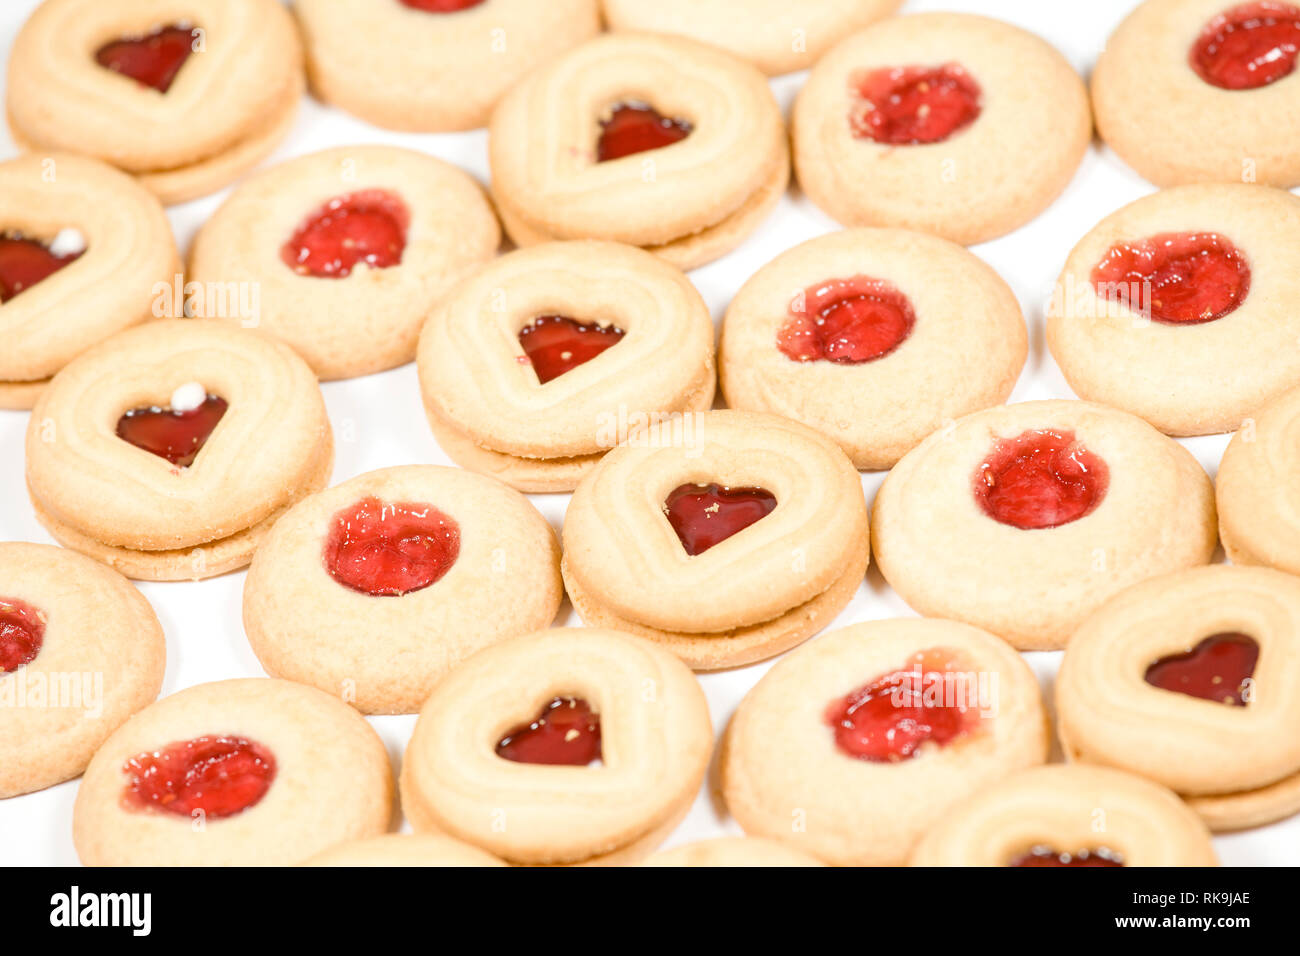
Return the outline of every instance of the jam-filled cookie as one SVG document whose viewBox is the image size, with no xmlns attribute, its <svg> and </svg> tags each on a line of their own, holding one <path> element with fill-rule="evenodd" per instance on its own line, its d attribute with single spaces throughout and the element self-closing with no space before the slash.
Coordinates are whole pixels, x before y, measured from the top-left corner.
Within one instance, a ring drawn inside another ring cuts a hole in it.
<svg viewBox="0 0 1300 956">
<path fill-rule="evenodd" d="M 1047 343 L 1067 379 L 1079 397 L 1108 404 L 1139 415 L 1169 435 L 1195 435 L 1234 430 L 1271 398 L 1300 382 L 1300 316 L 1292 306 L 1300 297 L 1300 199 L 1282 190 L 1237 184 L 1209 184 L 1178 187 L 1149 195 L 1111 214 L 1082 239 L 1072 252 L 1048 306 Z"/>
<path fill-rule="evenodd" d="M 532 73 L 504 97 L 492 115 L 489 144 L 493 195 L 507 233 L 523 247 L 551 239 L 600 238 L 644 247 L 685 270 L 699 266 L 732 250 L 767 216 L 785 190 L 789 176 L 788 148 L 780 110 L 763 75 L 726 52 L 685 38 L 621 32 L 596 38 Z"/>
<path fill-rule="evenodd" d="M 901 230 L 855 229 L 816 238 L 785 252 L 763 268 L 742 287 L 727 310 L 720 343 L 720 382 L 730 408 L 770 412 L 800 421 L 834 438 L 859 469 L 886 469 L 929 434 L 952 419 L 1006 401 L 1027 356 L 1027 329 L 1014 293 L 992 269 L 958 245 L 933 236 Z"/>
<path fill-rule="evenodd" d="M 1169 575 L 1141 583 L 1115 596 L 1082 624 L 1067 649 L 1055 687 L 1061 742 L 1071 759 L 1117 767 L 1150 778 L 1180 793 L 1213 830 L 1230 830 L 1261 825 L 1300 812 L 1300 697 L 1294 690 L 1300 683 L 1300 579 L 1270 569 L 1215 566 Z"/>
<path fill-rule="evenodd" d="M 815 857 L 777 841 L 756 837 L 722 837 L 684 845 L 656 853 L 640 865 L 654 867 L 818 867 L 826 865 Z"/>
<path fill-rule="evenodd" d="M 70 154 L 26 156 L 0 164 L 0 341 L 0 408 L 31 408 L 50 377 L 81 352 L 119 330 L 169 312 L 157 300 L 158 284 L 171 285 L 181 266 L 167 218 L 156 198 L 129 177 L 102 163 Z"/>
<path fill-rule="evenodd" d="M 1020 403 L 974 413 L 935 433 L 902 459 L 883 483 L 872 510 L 872 547 L 883 576 L 920 613 L 959 619 L 997 633 L 1022 650 L 1061 649 L 1084 617 L 1122 588 L 1153 576 L 1208 563 L 1217 543 L 1213 488 L 1207 475 L 1190 452 L 1134 416 L 1092 403 L 1054 400 Z"/>
<path fill-rule="evenodd" d="M 552 623 L 563 597 L 557 539 L 549 524 L 525 497 L 488 477 L 457 469 L 428 466 L 405 466 L 371 472 L 302 500 L 277 522 L 255 555 L 244 589 L 244 625 L 253 649 L 269 674 L 306 683 L 341 697 L 367 713 L 416 713 L 445 672 L 476 651 L 501 639 L 545 627 Z"/>
<path fill-rule="evenodd" d="M 1218 865 L 1209 832 L 1203 821 L 1174 793 L 1141 777 L 1107 768 L 1075 764 L 1037 767 L 1019 772 L 975 794 L 937 823 L 923 838 L 910 859 L 913 866 L 1109 867 L 1212 866 Z"/>
<path fill-rule="evenodd" d="M 1085 85 L 1059 52 L 1031 33 L 990 18 L 954 13 L 936 13 L 885 19 L 842 41 L 818 62 L 794 106 L 792 125 L 796 177 L 816 205 L 845 225 L 897 226 L 931 232 L 965 245 L 1008 233 L 1036 217 L 1065 189 L 1087 150 L 1091 134 L 1091 118 Z"/>
<path fill-rule="evenodd" d="M 162 628 L 149 603 L 125 578 L 103 565 L 65 549 L 36 544 L 0 543 L 0 799 L 38 790 L 80 775 L 99 746 L 131 715 L 155 700 L 163 680 L 165 646 Z"/>
<path fill-rule="evenodd" d="M 778 840 L 836 865 L 902 865 L 921 836 L 977 791 L 1016 770 L 1044 762 L 1048 748 L 1048 724 L 1036 679 L 1018 653 L 993 635 L 954 621 L 903 619 L 858 624 L 827 634 L 779 661 L 741 701 L 725 736 L 720 757 L 725 803 L 747 833 Z"/>
<path fill-rule="evenodd" d="M 478 846 L 512 863 L 537 865 L 622 864 L 637 862 L 654 849 L 686 814 L 702 782 L 712 749 L 712 730 L 704 694 L 689 670 L 669 653 L 649 643 L 615 631 L 581 628 L 548 630 L 498 643 L 476 654 L 438 683 L 422 711 L 404 758 L 401 779 L 402 807 L 416 831 L 442 833 Z"/>
<path fill-rule="evenodd" d="M 329 694 L 291 682 L 268 679 L 239 679 L 197 685 L 158 701 L 121 726 L 96 753 L 82 781 L 74 807 L 73 836 L 78 855 L 86 866 L 282 866 L 302 863 L 336 844 L 381 835 L 390 823 L 393 806 L 392 774 L 383 742 L 361 715 Z"/>
<path fill-rule="evenodd" d="M 420 326 L 432 308 L 461 279 L 494 256 L 501 238 L 496 218 L 482 189 L 470 176 L 440 159 L 390 146 L 350 146 L 331 149 L 298 158 L 262 172 L 235 191 L 199 232 L 191 255 L 190 279 L 205 287 L 223 288 L 235 283 L 259 289 L 257 316 L 216 315 L 254 325 L 290 344 L 323 379 L 354 377 L 404 364 L 414 358 Z"/>
<path fill-rule="evenodd" d="M 495 102 L 529 72 L 600 32 L 598 0 L 384 0 L 293 0 L 305 41 L 309 76 L 314 94 L 372 123 L 391 129 L 414 131 L 464 130 L 484 126 Z"/>
<path fill-rule="evenodd" d="M 500 867 L 506 865 L 503 861 L 476 847 L 447 837 L 425 834 L 386 834 L 379 836 L 338 845 L 312 858 L 305 865 L 319 867 Z"/>
<path fill-rule="evenodd" d="M 1101 137 L 1139 174 L 1160 186 L 1202 182 L 1257 182 L 1286 188 L 1300 184 L 1300 155 L 1294 145 L 1300 129 L 1300 77 L 1293 75 L 1300 46 L 1300 4 L 1275 0 L 1147 0 L 1124 20 L 1108 40 L 1092 74 L 1092 96 Z"/>
<path fill-rule="evenodd" d="M 166 204 L 177 203 L 218 190 L 263 160 L 289 131 L 304 87 L 301 44 L 291 16 L 278 0 L 45 0 L 17 34 L 8 66 L 6 104 L 11 132 L 21 147 L 35 151 L 65 150 L 95 156 L 134 175 Z"/>
<path fill-rule="evenodd" d="M 577 611 L 588 624 L 630 631 L 670 649 L 696 670 L 712 670 L 755 662 L 786 650 L 826 627 L 859 589 L 869 558 L 868 518 L 859 477 L 851 462 L 831 440 L 796 422 L 770 415 L 718 410 L 650 427 L 607 454 L 575 490 L 564 520 L 562 568 L 566 589 Z"/>
<path fill-rule="evenodd" d="M 275 520 L 295 502 L 327 484 L 333 462 L 332 434 L 318 383 L 307 365 L 286 346 L 261 334 L 216 320 L 168 320 L 148 323 L 118 334 L 77 358 L 55 377 L 34 409 L 26 437 L 26 482 L 37 517 L 54 538 L 135 578 L 154 580 L 196 580 L 243 567 Z"/>
<path fill-rule="evenodd" d="M 525 492 L 571 491 L 607 450 L 650 421 L 710 409 L 714 395 L 713 327 L 708 308 L 688 279 L 672 265 L 635 247 L 597 241 L 542 244 L 501 257 L 457 288 L 431 315 L 421 335 L 418 356 L 420 380 L 428 419 L 443 450 L 464 467 L 490 474 Z"/>
</svg>

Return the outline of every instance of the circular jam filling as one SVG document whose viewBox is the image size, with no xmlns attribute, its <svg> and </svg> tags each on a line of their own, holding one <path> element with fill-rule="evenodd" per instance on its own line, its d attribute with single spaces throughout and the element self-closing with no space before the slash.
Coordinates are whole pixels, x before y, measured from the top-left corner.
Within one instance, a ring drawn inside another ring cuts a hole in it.
<svg viewBox="0 0 1300 956">
<path fill-rule="evenodd" d="M 1221 318 L 1239 308 L 1250 290 L 1251 271 L 1245 258 L 1229 240 L 1214 233 L 1158 234 L 1139 242 L 1114 244 L 1094 268 L 1091 277 L 1097 295 L 1104 300 L 1118 303 L 1154 321 L 1169 324 L 1199 324 Z"/>
<path fill-rule="evenodd" d="M 1225 632 L 1206 637 L 1188 652 L 1164 656 L 1148 666 L 1143 677 L 1147 683 L 1159 688 L 1233 706 L 1245 706 L 1248 702 L 1246 694 L 1258 660 L 1260 645 L 1250 636 L 1237 632 Z"/>
<path fill-rule="evenodd" d="M 43 642 L 45 627 L 45 617 L 41 612 L 22 601 L 0 597 L 0 673 L 11 673 L 31 662 L 39 653 Z"/>
<path fill-rule="evenodd" d="M 1035 846 L 1026 853 L 1012 861 L 1009 865 L 1013 867 L 1087 867 L 1091 868 L 1104 867 L 1122 867 L 1125 865 L 1119 855 L 1105 848 L 1082 849 L 1072 853 L 1061 852 L 1046 846 Z"/>
<path fill-rule="evenodd" d="M 460 530 L 455 520 L 428 504 L 390 503 L 369 495 L 334 515 L 324 548 L 323 559 L 326 570 L 334 580 L 351 589 L 373 596 L 401 596 L 430 586 L 442 578 L 454 564 L 459 554 Z"/>
<path fill-rule="evenodd" d="M 30 288 L 80 257 L 83 252 L 59 255 L 52 251 L 47 243 L 32 239 L 15 232 L 0 233 L 0 303 L 6 302 L 23 291 Z"/>
<path fill-rule="evenodd" d="M 228 408 L 225 399 L 209 394 L 197 408 L 182 411 L 167 407 L 151 406 L 129 410 L 120 417 L 116 427 L 117 436 L 131 444 L 160 457 L 179 467 L 191 466 Z"/>
<path fill-rule="evenodd" d="M 1300 8 L 1288 3 L 1274 2 L 1254 2 L 1236 6 L 1213 18 L 1205 27 L 1190 51 L 1189 60 L 1196 73 L 1207 83 L 1226 90 L 1250 90 L 1270 84 L 1292 73 L 1300 46 Z"/>
<path fill-rule="evenodd" d="M 791 302 L 788 318 L 778 332 L 777 343 L 782 354 L 795 361 L 827 361 L 839 364 L 862 364 L 890 354 L 910 336 L 915 324 L 915 315 L 909 299 L 888 282 L 863 276 L 846 279 L 833 279 L 811 286 Z"/>
<path fill-rule="evenodd" d="M 1108 468 L 1103 460 L 1083 447 L 1072 431 L 1030 430 L 1012 439 L 1000 439 L 975 473 L 973 492 L 977 502 L 988 516 L 1002 523 L 1025 530 L 1054 528 L 1087 516 L 1101 503 L 1108 486 Z"/>
<path fill-rule="evenodd" d="M 616 326 L 582 322 L 559 315 L 546 315 L 535 318 L 519 332 L 518 339 L 538 377 L 540 383 L 544 384 L 585 363 L 616 344 L 623 338 L 625 332 Z"/>
<path fill-rule="evenodd" d="M 399 0 L 404 5 L 413 9 L 431 13 L 450 13 L 462 11 L 482 4 L 486 0 Z"/>
<path fill-rule="evenodd" d="M 689 122 L 676 118 L 665 117 L 648 104 L 633 101 L 618 103 L 611 108 L 607 117 L 600 121 L 601 129 L 597 143 L 597 160 L 603 162 L 668 146 L 686 138 L 694 129 Z"/>
<path fill-rule="evenodd" d="M 166 93 L 179 71 L 194 49 L 194 29 L 188 25 L 170 25 L 160 27 L 145 35 L 122 37 L 99 48 L 95 54 L 96 62 L 101 66 L 134 79 L 138 84 Z"/>
<path fill-rule="evenodd" d="M 257 804 L 269 790 L 276 774 L 276 760 L 267 748 L 247 738 L 221 735 L 200 737 L 171 744 L 160 750 L 137 755 L 126 762 L 123 770 L 128 776 L 124 797 L 127 806 L 137 809 L 155 809 L 182 816 L 192 816 L 197 813 L 216 818 L 235 815 Z"/>
<path fill-rule="evenodd" d="M 981 89 L 967 71 L 958 64 L 950 63 L 937 67 L 908 66 L 856 72 L 850 79 L 851 108 L 849 122 L 853 137 L 888 145 L 915 145 L 941 142 L 973 123 L 981 113 Z"/>
<path fill-rule="evenodd" d="M 667 496 L 663 508 L 669 522 L 688 555 L 698 555 L 758 521 L 773 511 L 777 504 L 775 496 L 765 489 L 753 487 L 730 488 L 711 483 L 706 485 L 689 483 L 678 486 Z"/>
<path fill-rule="evenodd" d="M 333 198 L 303 222 L 281 249 L 281 260 L 300 275 L 318 278 L 346 278 L 360 263 L 376 270 L 400 265 L 406 244 L 410 215 L 405 203 L 396 195 L 376 188 Z"/>
<path fill-rule="evenodd" d="M 584 699 L 570 697 L 556 697 L 545 705 L 535 719 L 510 729 L 496 745 L 496 754 L 511 761 L 538 764 L 586 766 L 602 758 L 600 720 Z"/>
</svg>

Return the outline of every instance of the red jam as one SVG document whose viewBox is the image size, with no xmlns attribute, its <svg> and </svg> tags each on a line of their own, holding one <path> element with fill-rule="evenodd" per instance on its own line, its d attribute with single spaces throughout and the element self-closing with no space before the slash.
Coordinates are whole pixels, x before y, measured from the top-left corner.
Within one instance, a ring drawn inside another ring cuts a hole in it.
<svg viewBox="0 0 1300 956">
<path fill-rule="evenodd" d="M 0 303 L 6 302 L 26 289 L 30 288 L 80 257 L 81 252 L 61 256 L 53 254 L 45 243 L 14 233 L 0 234 Z"/>
<path fill-rule="evenodd" d="M 601 131 L 597 145 L 597 160 L 603 162 L 668 146 L 686 138 L 692 131 L 692 125 L 684 120 L 665 117 L 649 105 L 638 102 L 624 102 L 615 105 L 607 118 L 601 121 Z"/>
<path fill-rule="evenodd" d="M 281 260 L 300 275 L 322 278 L 345 278 L 360 262 L 376 270 L 399 265 L 406 245 L 410 217 L 408 209 L 400 197 L 381 190 L 367 190 L 334 198 L 303 222 L 281 249 Z"/>
<path fill-rule="evenodd" d="M 1091 278 L 1098 295 L 1105 300 L 1117 302 L 1155 321 L 1168 324 L 1197 324 L 1212 321 L 1227 315 L 1239 307 L 1249 292 L 1251 271 L 1245 258 L 1230 241 L 1214 233 L 1158 234 L 1140 242 L 1115 244 L 1093 270 Z"/>
<path fill-rule="evenodd" d="M 507 732 L 496 745 L 496 753 L 507 760 L 536 764 L 586 766 L 602 758 L 600 720 L 584 699 L 557 696 L 544 706 L 538 716 L 529 723 L 518 725 Z"/>
<path fill-rule="evenodd" d="M 1278 2 L 1254 2 L 1236 6 L 1215 17 L 1208 23 L 1190 51 L 1189 59 L 1193 68 L 1205 82 L 1225 90 L 1250 90 L 1270 84 L 1292 73 L 1300 46 L 1300 7 Z"/>
<path fill-rule="evenodd" d="M 323 557 L 326 570 L 334 580 L 354 590 L 373 596 L 399 596 L 423 589 L 437 582 L 452 568 L 459 554 L 460 534 L 458 523 L 428 504 L 389 503 L 370 496 L 335 514 L 325 545 Z"/>
<path fill-rule="evenodd" d="M 910 300 L 889 283 L 864 276 L 849 278 L 829 280 L 810 287 L 791 303 L 789 317 L 779 331 L 777 339 L 780 351 L 792 360 L 804 362 L 822 360 L 840 364 L 859 364 L 875 360 L 891 353 L 910 335 L 916 322 Z"/>
<path fill-rule="evenodd" d="M 765 489 L 752 487 L 730 488 L 711 483 L 707 485 L 684 484 L 674 489 L 668 496 L 664 505 L 665 514 L 688 555 L 698 555 L 753 524 L 772 512 L 777 504 L 776 497 Z"/>
<path fill-rule="evenodd" d="M 399 0 L 407 7 L 429 13 L 450 13 L 462 11 L 482 4 L 486 0 Z"/>
<path fill-rule="evenodd" d="M 143 86 L 152 88 L 163 93 L 167 92 L 181 68 L 193 51 L 194 31 L 190 26 L 171 25 L 159 28 L 145 35 L 122 38 L 102 46 L 96 53 L 96 60 L 99 65 L 131 78 Z"/>
<path fill-rule="evenodd" d="M 625 332 L 616 326 L 582 322 L 558 315 L 539 316 L 520 331 L 518 338 L 540 381 L 544 384 L 585 363 L 616 344 L 623 338 Z"/>
<path fill-rule="evenodd" d="M 1082 849 L 1073 853 L 1060 852 L 1045 846 L 1035 846 L 1027 853 L 1008 864 L 1013 867 L 1042 867 L 1075 868 L 1124 867 L 1122 860 L 1117 854 L 1104 848 Z"/>
<path fill-rule="evenodd" d="M 19 600 L 0 597 L 0 673 L 11 673 L 31 662 L 39 653 L 43 642 L 45 627 L 45 616 L 29 605 Z"/>
<path fill-rule="evenodd" d="M 221 736 L 203 736 L 190 740 L 171 744 L 161 750 L 141 754 L 127 761 L 123 770 L 129 777 L 124 796 L 127 806 L 136 809 L 155 809 L 182 816 L 193 816 L 198 813 L 215 818 L 235 815 L 257 804 L 269 790 L 276 774 L 276 760 L 267 748 L 243 737 Z"/>
<path fill-rule="evenodd" d="M 1214 634 L 1202 640 L 1188 652 L 1160 658 L 1148 667 L 1144 676 L 1147 683 L 1159 688 L 1233 706 L 1245 706 L 1248 701 L 1245 696 L 1259 656 L 1259 647 L 1256 641 L 1247 635 L 1235 632 Z"/>
<path fill-rule="evenodd" d="M 179 467 L 188 467 L 193 463 L 229 406 L 224 399 L 209 394 L 202 405 L 190 411 L 181 411 L 155 406 L 134 409 L 123 414 L 117 423 L 116 432 L 118 437 Z"/>
<path fill-rule="evenodd" d="M 973 123 L 981 113 L 981 88 L 959 64 L 951 63 L 938 67 L 914 66 L 861 71 L 853 75 L 850 81 L 854 105 L 848 118 L 853 137 L 890 145 L 915 145 L 941 142 Z"/>
<path fill-rule="evenodd" d="M 1082 446 L 1071 431 L 1030 430 L 1013 439 L 1000 440 L 976 472 L 974 478 L 974 495 L 984 512 L 999 522 L 1026 530 L 1058 527 L 1086 516 L 1100 504 L 1107 490 L 1109 473 L 1105 462 Z"/>
</svg>

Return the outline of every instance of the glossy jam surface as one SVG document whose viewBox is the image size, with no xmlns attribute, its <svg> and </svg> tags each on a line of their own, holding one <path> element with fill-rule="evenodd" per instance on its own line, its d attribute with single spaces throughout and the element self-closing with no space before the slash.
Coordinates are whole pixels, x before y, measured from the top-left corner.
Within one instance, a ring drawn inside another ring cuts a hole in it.
<svg viewBox="0 0 1300 956">
<path fill-rule="evenodd" d="M 437 582 L 450 570 L 459 555 L 460 529 L 455 520 L 428 504 L 384 502 L 371 495 L 334 515 L 326 540 L 323 557 L 326 570 L 334 580 L 356 591 L 373 596 L 399 596 L 423 589 Z"/>
<path fill-rule="evenodd" d="M 485 0 L 399 0 L 402 4 L 410 8 L 430 13 L 452 13 L 457 12 L 475 7 L 485 2 Z"/>
<path fill-rule="evenodd" d="M 200 407 L 189 411 L 181 411 L 155 406 L 133 409 L 122 415 L 117 424 L 116 433 L 118 437 L 179 467 L 188 467 L 193 463 L 227 410 L 227 401 L 210 393 Z"/>
<path fill-rule="evenodd" d="M 1159 688 L 1233 706 L 1247 705 L 1246 692 L 1259 657 L 1259 646 L 1253 638 L 1239 632 L 1224 632 L 1206 637 L 1188 652 L 1166 656 L 1149 665 L 1144 676 L 1147 683 Z"/>
<path fill-rule="evenodd" d="M 600 122 L 601 131 L 597 143 L 597 160 L 603 162 L 668 146 L 685 139 L 692 131 L 692 125 L 684 120 L 664 116 L 648 104 L 637 102 L 623 102 L 613 106 L 608 116 Z"/>
<path fill-rule="evenodd" d="M 204 816 L 217 818 L 235 815 L 257 804 L 266 794 L 275 778 L 276 762 L 269 749 L 245 737 L 224 736 L 204 736 L 171 744 L 159 750 L 141 754 L 127 761 L 123 769 L 128 778 L 124 796 L 127 806 L 137 809 L 154 809 L 182 816 L 191 816 L 201 812 Z"/>
<path fill-rule="evenodd" d="M 496 745 L 496 753 L 505 759 L 521 763 L 586 766 L 602 758 L 600 718 L 582 698 L 556 697 L 544 706 L 538 716 L 530 722 L 511 728 Z"/>
<path fill-rule="evenodd" d="M 1072 853 L 1061 852 L 1049 847 L 1038 846 L 1009 863 L 1013 867 L 1097 868 L 1102 867 L 1123 867 L 1124 863 L 1118 855 L 1104 848 L 1082 849 Z"/>
<path fill-rule="evenodd" d="M 1300 8 L 1288 3 L 1274 2 L 1254 2 L 1233 7 L 1216 16 L 1207 24 L 1190 51 L 1189 58 L 1192 67 L 1205 82 L 1225 90 L 1251 90 L 1270 84 L 1292 73 L 1300 46 Z"/>
<path fill-rule="evenodd" d="M 864 276 L 828 280 L 808 288 L 791 303 L 788 318 L 778 332 L 777 343 L 782 354 L 795 361 L 827 361 L 839 364 L 862 364 L 890 354 L 911 334 L 915 324 L 915 315 L 909 299 L 887 282 Z"/>
<path fill-rule="evenodd" d="M 888 145 L 921 145 L 941 142 L 973 123 L 981 113 L 981 90 L 975 80 L 958 64 L 951 63 L 936 67 L 910 66 L 857 72 L 850 81 L 853 104 L 849 119 L 853 137 Z"/>
<path fill-rule="evenodd" d="M 368 190 L 336 197 L 306 219 L 281 248 L 281 260 L 300 275 L 322 278 L 345 278 L 362 262 L 374 270 L 400 265 L 406 245 L 410 216 L 405 204 L 397 195 L 381 190 Z"/>
<path fill-rule="evenodd" d="M 1155 321 L 1168 324 L 1200 324 L 1224 317 L 1240 306 L 1250 290 L 1251 270 L 1243 254 L 1228 239 L 1213 233 L 1158 234 L 1137 242 L 1115 244 L 1094 268 L 1091 278 L 1097 293 L 1101 298 L 1122 303 L 1132 310 Z"/>
<path fill-rule="evenodd" d="M 56 256 L 45 243 L 14 233 L 2 233 L 0 237 L 0 303 L 6 302 L 23 291 L 30 288 L 77 259 L 84 253 Z"/>
<path fill-rule="evenodd" d="M 616 326 L 580 321 L 557 315 L 538 316 L 520 331 L 518 338 L 541 383 L 544 384 L 585 363 L 618 343 L 626 333 Z"/>
<path fill-rule="evenodd" d="M 19 600 L 0 596 L 0 673 L 10 673 L 29 663 L 37 657 L 43 643 L 45 627 L 45 617 L 38 610 Z"/>
<path fill-rule="evenodd" d="M 1029 430 L 1014 438 L 998 440 L 974 476 L 974 496 L 984 512 L 1001 523 L 1025 530 L 1054 528 L 1088 515 L 1102 502 L 1108 486 L 1109 472 L 1104 460 L 1087 450 L 1069 430 Z"/>
<path fill-rule="evenodd" d="M 772 512 L 777 504 L 775 496 L 765 489 L 753 487 L 730 488 L 711 483 L 706 485 L 685 483 L 671 491 L 664 503 L 665 514 L 688 555 L 698 555 L 753 524 Z"/>
<path fill-rule="evenodd" d="M 193 51 L 195 36 L 190 26 L 172 25 L 159 28 L 145 35 L 121 38 L 104 45 L 96 53 L 96 61 L 101 66 L 134 79 L 138 84 L 166 93 L 180 70 Z"/>
</svg>

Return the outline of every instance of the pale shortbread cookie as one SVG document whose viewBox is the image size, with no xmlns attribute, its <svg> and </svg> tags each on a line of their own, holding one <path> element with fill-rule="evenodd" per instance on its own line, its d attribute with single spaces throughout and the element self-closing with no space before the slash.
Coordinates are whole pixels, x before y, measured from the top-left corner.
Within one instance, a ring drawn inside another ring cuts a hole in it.
<svg viewBox="0 0 1300 956">
<path fill-rule="evenodd" d="M 465 843 L 445 837 L 425 834 L 385 834 L 385 835 L 338 845 L 308 860 L 304 865 L 322 867 L 499 867 L 506 865 L 503 861 L 482 850 Z"/>
<path fill-rule="evenodd" d="M 658 867 L 817 867 L 826 865 L 816 858 L 777 841 L 758 837 L 721 837 L 683 845 L 656 853 L 643 862 L 641 866 Z"/>
</svg>

